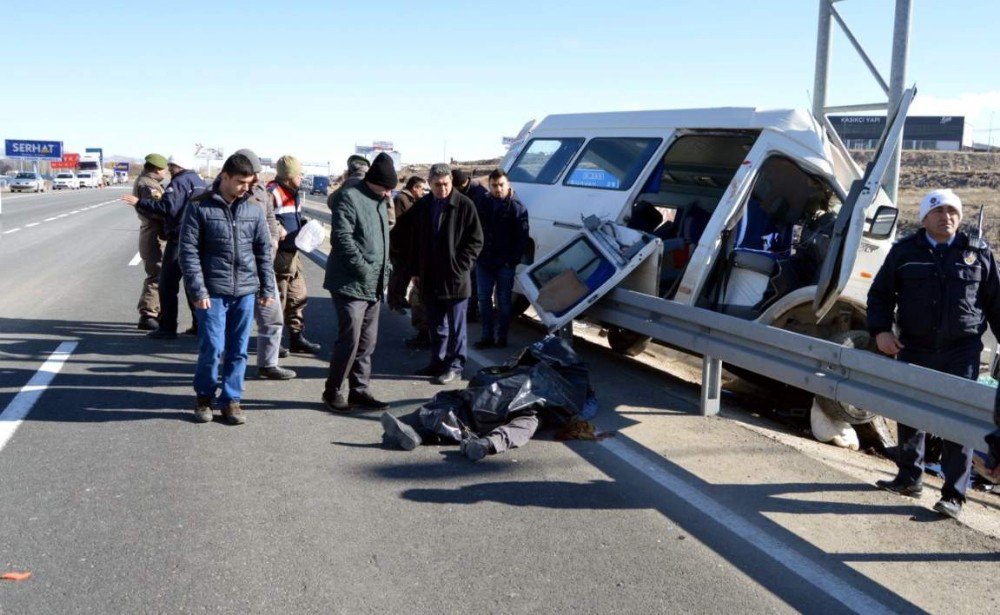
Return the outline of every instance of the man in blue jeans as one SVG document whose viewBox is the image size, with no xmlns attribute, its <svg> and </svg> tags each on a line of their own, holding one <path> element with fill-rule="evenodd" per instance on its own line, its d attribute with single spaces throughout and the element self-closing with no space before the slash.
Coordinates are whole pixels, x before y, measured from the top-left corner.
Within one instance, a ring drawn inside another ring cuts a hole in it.
<svg viewBox="0 0 1000 615">
<path fill-rule="evenodd" d="M 195 421 L 209 423 L 212 419 L 212 402 L 217 389 L 221 354 L 222 388 L 219 400 L 223 418 L 232 426 L 246 423 L 240 405 L 246 366 L 248 341 L 254 314 L 254 300 L 266 307 L 274 301 L 275 294 L 270 237 L 263 211 L 248 199 L 255 176 L 252 163 L 246 156 L 235 154 L 225 161 L 221 172 L 210 190 L 192 200 L 186 211 L 180 239 L 180 260 L 186 287 L 197 311 L 200 346 L 194 381 L 196 396 Z"/>
<path fill-rule="evenodd" d="M 512 292 L 516 265 L 521 262 L 528 244 L 529 232 L 529 218 L 525 207 L 514 194 L 507 173 L 497 168 L 489 176 L 489 195 L 477 202 L 478 214 L 483 231 L 484 245 L 476 264 L 477 292 L 482 325 L 480 340 L 472 345 L 477 349 L 496 347 L 506 348 L 512 307 Z M 494 290 L 496 295 L 497 305 L 494 311 Z"/>
</svg>

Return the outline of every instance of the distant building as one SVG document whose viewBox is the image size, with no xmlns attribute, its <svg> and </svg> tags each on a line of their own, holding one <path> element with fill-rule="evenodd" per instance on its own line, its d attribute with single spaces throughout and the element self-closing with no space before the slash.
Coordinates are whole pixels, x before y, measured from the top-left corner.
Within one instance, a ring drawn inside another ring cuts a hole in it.
<svg viewBox="0 0 1000 615">
<path fill-rule="evenodd" d="M 909 150 L 935 150 L 955 151 L 972 147 L 971 128 L 962 116 L 908 116 L 905 122 L 901 148 Z M 849 149 L 875 149 L 886 124 L 886 118 L 881 116 L 855 115 L 829 116 L 834 129 Z"/>
</svg>

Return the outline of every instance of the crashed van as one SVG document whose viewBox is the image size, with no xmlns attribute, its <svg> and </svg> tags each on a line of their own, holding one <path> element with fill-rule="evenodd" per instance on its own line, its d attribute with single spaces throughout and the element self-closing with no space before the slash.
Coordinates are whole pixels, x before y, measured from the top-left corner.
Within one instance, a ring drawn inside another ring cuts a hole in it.
<svg viewBox="0 0 1000 615">
<path fill-rule="evenodd" d="M 647 241 L 632 252 L 646 263 L 619 267 L 614 284 L 690 305 L 856 347 L 870 346 L 866 325 L 866 294 L 893 241 L 898 211 L 880 186 L 915 90 L 908 90 L 888 123 L 877 152 L 865 170 L 858 166 L 829 124 L 804 111 L 729 108 L 552 115 L 525 126 L 501 164 L 530 215 L 529 266 L 517 278 L 522 294 L 538 296 L 537 282 L 560 283 L 535 274 L 553 268 L 537 262 L 549 258 L 588 258 L 573 241 L 591 232 L 583 224 L 597 220 L 633 230 L 643 237 L 658 239 L 654 259 Z M 634 356 L 644 348 L 650 338 L 616 327 L 607 327 L 608 341 L 613 350 Z M 875 416 L 858 408 L 837 406 L 829 409 L 839 419 L 863 424 Z M 600 286 L 606 292 L 609 283 L 606 275 Z"/>
</svg>

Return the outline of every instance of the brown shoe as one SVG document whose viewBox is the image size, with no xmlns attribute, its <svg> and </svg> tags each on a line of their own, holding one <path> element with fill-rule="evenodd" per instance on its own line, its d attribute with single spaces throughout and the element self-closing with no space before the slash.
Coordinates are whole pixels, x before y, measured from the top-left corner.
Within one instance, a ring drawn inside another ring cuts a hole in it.
<svg viewBox="0 0 1000 615">
<path fill-rule="evenodd" d="M 242 425 L 247 421 L 238 401 L 230 401 L 222 410 L 222 416 L 227 423 L 231 425 Z"/>
<path fill-rule="evenodd" d="M 212 403 L 212 398 L 207 396 L 197 396 L 195 413 L 194 417 L 196 422 L 203 423 L 211 422 L 213 417 L 211 401 Z"/>
</svg>

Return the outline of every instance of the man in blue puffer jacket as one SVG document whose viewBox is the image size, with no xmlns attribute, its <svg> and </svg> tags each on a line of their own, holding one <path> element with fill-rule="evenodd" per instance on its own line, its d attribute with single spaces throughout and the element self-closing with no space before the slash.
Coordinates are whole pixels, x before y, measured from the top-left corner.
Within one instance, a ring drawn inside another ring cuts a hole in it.
<svg viewBox="0 0 1000 615">
<path fill-rule="evenodd" d="M 255 296 L 262 306 L 270 305 L 275 299 L 274 278 L 269 234 L 263 211 L 249 200 L 250 188 L 255 179 L 251 160 L 237 153 L 225 161 L 220 175 L 210 190 L 192 200 L 186 211 L 180 238 L 180 260 L 186 288 L 198 312 L 200 348 L 193 386 L 197 395 L 195 418 L 199 423 L 212 421 L 212 403 L 218 384 L 220 356 L 222 354 L 222 389 L 219 400 L 223 418 L 230 424 L 237 425 L 246 422 L 240 406 Z"/>
</svg>

